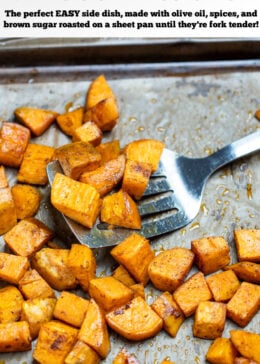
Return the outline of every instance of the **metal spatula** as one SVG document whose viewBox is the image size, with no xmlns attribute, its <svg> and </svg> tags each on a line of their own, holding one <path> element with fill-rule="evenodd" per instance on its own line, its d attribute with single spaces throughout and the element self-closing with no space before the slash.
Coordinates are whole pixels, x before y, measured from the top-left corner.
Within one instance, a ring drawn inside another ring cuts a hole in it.
<svg viewBox="0 0 260 364">
<path fill-rule="evenodd" d="M 215 171 L 221 167 L 237 159 L 259 150 L 260 150 L 260 131 L 257 131 L 219 150 L 210 156 L 203 158 L 189 158 L 178 155 L 171 150 L 165 149 L 162 154 L 158 171 L 154 173 L 150 180 L 149 185 L 142 199 L 138 204 L 139 211 L 142 218 L 142 229 L 135 232 L 143 235 L 148 238 L 152 238 L 181 228 L 188 224 L 195 218 L 199 211 L 201 203 L 204 188 L 208 178 Z M 98 220 L 92 229 L 88 229 L 66 217 L 63 215 L 65 221 L 78 241 L 92 248 L 109 247 L 117 244 L 128 236 L 133 233 L 133 230 L 116 227 L 112 229 Z M 50 184 L 52 184 L 55 174 L 62 171 L 58 161 L 53 161 L 47 165 L 47 173 Z"/>
</svg>

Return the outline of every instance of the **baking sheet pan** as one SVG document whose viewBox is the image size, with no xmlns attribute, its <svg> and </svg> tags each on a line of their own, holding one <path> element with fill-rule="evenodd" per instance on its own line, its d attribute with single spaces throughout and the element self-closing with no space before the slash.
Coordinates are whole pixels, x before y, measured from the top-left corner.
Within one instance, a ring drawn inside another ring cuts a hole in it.
<svg viewBox="0 0 260 364">
<path fill-rule="evenodd" d="M 119 138 L 122 146 L 132 140 L 143 138 L 155 138 L 164 141 L 167 147 L 190 157 L 201 157 L 209 154 L 221 147 L 259 128 L 260 124 L 254 117 L 254 111 L 260 107 L 260 72 L 254 69 L 249 72 L 235 68 L 225 72 L 215 71 L 208 74 L 198 74 L 167 76 L 166 72 L 160 75 L 159 67 L 155 76 L 145 77 L 131 75 L 108 80 L 118 99 L 120 118 L 117 126 L 112 132 L 104 136 L 104 141 Z M 232 257 L 232 262 L 236 260 L 233 236 L 233 229 L 238 228 L 259 228 L 260 186 L 260 158 L 259 153 L 236 162 L 213 174 L 206 187 L 201 210 L 193 223 L 180 230 L 154 240 L 151 243 L 156 252 L 175 246 L 190 247 L 191 240 L 211 235 L 222 235 L 229 241 Z M 13 112 L 16 107 L 26 105 L 53 109 L 62 113 L 70 102 L 75 107 L 84 104 L 87 89 L 91 80 L 90 76 L 89 79 L 69 81 L 52 81 L 21 83 L 13 82 L 0 84 L 0 120 L 13 120 Z M 158 364 L 166 357 L 179 364 L 196 363 L 206 363 L 205 356 L 211 341 L 194 338 L 192 334 L 193 318 L 188 318 L 182 325 L 176 338 L 171 338 L 163 331 L 153 338 L 142 342 L 132 343 L 111 332 L 111 352 L 103 362 L 105 364 L 111 363 L 117 352 L 124 347 L 131 353 L 135 354 L 141 364 Z M 68 140 L 53 124 L 43 136 L 32 141 L 57 147 Z M 42 189 L 45 196 L 37 216 L 54 230 L 57 223 L 48 200 L 49 188 Z M 97 274 L 110 274 L 114 264 L 107 249 L 96 251 L 98 266 Z M 0 361 L 7 363 L 33 363 L 31 352 L 27 353 L 0 354 Z M 245 329 L 259 333 L 260 313 L 258 313 Z M 158 293 L 149 283 L 145 289 L 147 302 L 151 303 Z M 227 320 L 223 336 L 228 338 L 230 329 L 239 327 Z M 8 177 L 11 186 L 16 180 L 16 172 L 8 168 Z M 2 238 L 0 244 L 1 250 L 5 249 Z"/>
</svg>

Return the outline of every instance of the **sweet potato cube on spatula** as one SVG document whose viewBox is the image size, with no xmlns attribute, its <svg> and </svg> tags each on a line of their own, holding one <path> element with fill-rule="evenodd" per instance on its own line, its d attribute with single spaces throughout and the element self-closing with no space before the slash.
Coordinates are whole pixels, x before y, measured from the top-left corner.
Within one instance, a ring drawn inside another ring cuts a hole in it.
<svg viewBox="0 0 260 364">
<path fill-rule="evenodd" d="M 118 139 L 116 139 L 111 141 L 103 143 L 102 143 L 96 147 L 96 150 L 100 153 L 101 157 L 101 161 L 100 163 L 101 165 L 104 164 L 110 160 L 114 159 L 118 157 L 119 157 L 121 151 L 120 147 L 120 143 Z"/>
<path fill-rule="evenodd" d="M 54 158 L 60 162 L 62 168 L 65 175 L 74 179 L 77 180 L 82 173 L 86 171 L 90 171 L 94 170 L 99 167 L 100 163 L 101 157 L 98 151 L 89 143 L 79 141 L 64 145 L 56 149 L 55 152 Z"/>
<path fill-rule="evenodd" d="M 164 143 L 160 141 L 153 139 L 141 139 L 129 143 L 124 149 L 125 154 L 127 159 L 150 164 L 152 173 L 156 171 L 158 167 L 159 161 L 164 147 Z"/>
<path fill-rule="evenodd" d="M 93 226 L 99 213 L 101 204 L 101 200 L 99 194 L 95 188 L 87 184 L 82 183 L 64 175 L 60 173 L 56 173 L 51 190 L 51 202 L 54 207 L 59 211 L 68 217 L 89 228 Z"/>
<path fill-rule="evenodd" d="M 136 204 L 132 198 L 124 191 L 120 189 L 120 191 L 110 195 L 104 196 L 103 203 L 101 209 L 101 220 L 109 224 L 133 229 L 141 229 L 141 218 Z"/>
<path fill-rule="evenodd" d="M 55 121 L 57 116 L 60 115 L 56 112 L 51 110 L 47 110 L 38 108 L 28 107 L 19 107 L 14 112 L 17 119 L 26 126 L 30 129 L 35 136 L 39 136 Z"/>
</svg>

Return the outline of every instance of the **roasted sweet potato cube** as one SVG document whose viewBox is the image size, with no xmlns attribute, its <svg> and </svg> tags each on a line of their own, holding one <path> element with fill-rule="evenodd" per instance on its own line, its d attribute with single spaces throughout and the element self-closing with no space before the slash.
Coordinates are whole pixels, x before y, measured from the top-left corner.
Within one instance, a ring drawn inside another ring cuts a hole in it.
<svg viewBox="0 0 260 364">
<path fill-rule="evenodd" d="M 87 92 L 86 103 L 85 107 L 86 109 L 90 109 L 101 101 L 108 98 L 109 97 L 113 96 L 114 94 L 111 88 L 104 75 L 102 74 L 101 74 L 91 82 Z"/>
<path fill-rule="evenodd" d="M 54 237 L 54 233 L 41 221 L 35 218 L 31 217 L 26 219 L 21 220 L 10 230 L 4 235 L 4 240 L 7 245 L 15 254 L 26 257 L 31 255 L 40 249 L 47 242 Z"/>
<path fill-rule="evenodd" d="M 32 341 L 29 328 L 29 325 L 27 321 L 21 321 L 17 322 L 6 323 L 0 324 L 0 353 L 9 352 L 20 352 L 27 351 L 31 350 L 31 341 Z"/>
<path fill-rule="evenodd" d="M 54 148 L 49 146 L 38 144 L 28 144 L 25 152 L 24 157 L 17 175 L 17 180 L 22 183 L 26 183 L 34 185 L 46 185 L 48 181 L 46 170 L 47 164 L 52 160 L 54 152 Z"/>
<path fill-rule="evenodd" d="M 44 132 L 56 119 L 56 118 L 59 114 L 56 112 L 51 110 L 47 110 L 38 108 L 28 107 L 18 107 L 14 112 L 16 118 L 27 127 L 28 127 L 35 136 L 39 136 L 44 133 Z"/>
<path fill-rule="evenodd" d="M 234 295 L 231 299 L 227 304 L 227 316 L 237 324 L 242 327 L 246 326 L 257 312 L 259 308 L 260 302 L 260 287 L 254 284 L 246 282 L 242 282 L 240 286 Z"/>
<path fill-rule="evenodd" d="M 173 297 L 186 317 L 191 316 L 196 310 L 199 303 L 203 301 L 208 301 L 213 297 L 205 279 L 203 272 L 197 272 L 190 277 L 175 290 L 173 294 Z"/>
<path fill-rule="evenodd" d="M 92 121 L 88 121 L 76 129 L 75 130 L 73 134 L 72 140 L 73 142 L 77 141 L 81 141 L 92 144 L 94 146 L 98 146 L 101 142 L 103 135 L 102 131 L 96 123 Z"/>
<path fill-rule="evenodd" d="M 235 273 L 231 270 L 223 272 L 220 272 L 212 275 L 207 278 L 206 277 L 207 283 L 213 295 L 214 300 L 218 302 L 225 302 L 231 299 L 239 287 L 240 283 Z"/>
<path fill-rule="evenodd" d="M 231 330 L 230 333 L 230 337 L 233 344 L 240 354 L 246 358 L 256 361 L 258 364 L 260 361 L 260 336 L 259 334 L 243 330 Z"/>
<path fill-rule="evenodd" d="M 122 179 L 125 167 L 125 156 L 121 155 L 115 159 L 109 161 L 105 163 L 94 171 L 86 172 L 82 173 L 79 179 L 80 182 L 86 183 L 96 188 L 100 195 L 100 196 L 104 196 L 109 192 L 115 187 L 116 187 L 121 180 Z"/>
<path fill-rule="evenodd" d="M 154 257 L 154 252 L 151 248 L 149 241 L 144 237 L 136 233 L 133 233 L 128 237 L 121 242 L 111 250 L 111 254 L 116 261 L 124 266 L 134 278 L 136 281 L 145 285 L 148 283 L 149 278 L 148 271 L 148 267 Z"/>
<path fill-rule="evenodd" d="M 40 205 L 41 199 L 41 195 L 39 191 L 34 187 L 29 185 L 21 184 L 16 184 L 11 187 L 11 191 L 14 202 L 17 218 L 19 220 L 34 216 L 38 210 Z"/>
<path fill-rule="evenodd" d="M 7 122 L 3 122 L 0 132 L 0 163 L 6 166 L 18 168 L 23 160 L 24 154 L 30 139 L 30 130 L 27 128 L 16 123 Z"/>
<path fill-rule="evenodd" d="M 9 283 L 17 285 L 29 267 L 30 265 L 29 261 L 27 257 L 17 256 L 12 254 L 1 252 L 0 253 L 0 279 L 5 281 Z"/>
<path fill-rule="evenodd" d="M 119 157 L 121 151 L 120 147 L 120 143 L 119 140 L 116 139 L 108 142 L 106 142 L 101 144 L 96 147 L 97 151 L 100 153 L 101 157 L 101 165 L 109 161 L 118 157 Z"/>
<path fill-rule="evenodd" d="M 168 292 L 163 292 L 151 305 L 152 309 L 163 319 L 163 327 L 166 332 L 172 337 L 176 337 L 178 331 L 183 322 L 184 322 L 185 318 L 182 312 L 177 304 L 173 299 L 172 295 Z"/>
<path fill-rule="evenodd" d="M 139 364 L 138 360 L 137 359 L 134 354 L 130 353 L 124 348 L 118 352 L 112 363 L 113 364 Z"/>
<path fill-rule="evenodd" d="M 21 320 L 27 321 L 29 324 L 31 337 L 33 339 L 37 337 L 39 333 L 40 328 L 42 324 L 51 320 L 52 318 L 53 312 L 56 302 L 56 298 L 36 298 L 28 300 L 23 302 L 21 316 Z"/>
<path fill-rule="evenodd" d="M 141 219 L 138 208 L 136 204 L 132 198 L 124 191 L 121 188 L 119 191 L 112 194 L 104 197 L 103 202 L 101 208 L 101 221 L 105 222 L 111 225 L 114 225 L 132 229 L 141 229 Z"/>
<path fill-rule="evenodd" d="M 136 200 L 140 199 L 145 191 L 148 185 L 151 172 L 151 165 L 143 162 L 134 161 L 127 159 L 122 184 L 122 189 L 125 191 Z"/>
<path fill-rule="evenodd" d="M 226 270 L 230 270 L 234 271 L 237 277 L 242 280 L 253 283 L 260 284 L 260 264 L 259 264 L 252 262 L 243 261 L 243 262 L 234 263 L 234 264 L 225 267 L 224 269 Z"/>
<path fill-rule="evenodd" d="M 209 348 L 206 354 L 206 358 L 209 363 L 214 364 L 234 364 L 234 361 L 237 354 L 237 351 L 229 338 L 220 337 L 215 339 Z"/>
<path fill-rule="evenodd" d="M 240 230 L 235 230 L 234 232 L 234 236 L 236 247 L 238 259 L 239 261 L 243 261 L 260 262 L 260 229 L 244 229 Z"/>
<path fill-rule="evenodd" d="M 163 321 L 160 317 L 146 302 L 143 298 L 139 297 L 134 297 L 130 302 L 125 305 L 118 308 L 106 314 L 106 320 L 109 326 L 115 331 L 121 335 L 129 340 L 136 341 L 143 340 L 151 337 L 155 335 L 160 331 L 163 326 Z"/>
<path fill-rule="evenodd" d="M 110 340 L 104 314 L 102 309 L 97 304 L 94 299 L 90 299 L 90 301 L 84 320 L 82 324 L 78 335 L 78 339 L 89 345 L 93 349 L 96 351 L 101 358 L 105 358 L 108 354 L 110 350 Z"/>
<path fill-rule="evenodd" d="M 42 364 L 63 364 L 65 359 L 73 347 L 77 339 L 78 330 L 68 325 L 61 322 L 54 320 L 49 321 L 49 322 L 42 324 L 40 330 L 35 348 L 33 352 L 33 358 L 38 362 Z"/>
<path fill-rule="evenodd" d="M 168 359 L 164 359 L 160 364 L 176 364 L 174 362 Z"/>
<path fill-rule="evenodd" d="M 77 286 L 77 282 L 74 276 L 71 272 L 67 265 L 67 262 L 69 254 L 69 250 L 65 249 L 42 248 L 41 250 L 35 253 L 32 257 L 32 267 L 38 271 L 40 275 L 44 278 L 51 287 L 60 291 L 72 289 Z"/>
<path fill-rule="evenodd" d="M 75 180 L 60 173 L 56 173 L 51 190 L 51 202 L 54 207 L 68 217 L 89 228 L 93 226 L 100 211 L 102 201 L 99 194 L 95 188 L 89 185 Z"/>
<path fill-rule="evenodd" d="M 24 301 L 23 297 L 19 290 L 14 286 L 9 285 L 0 289 L 0 324 L 5 323 L 19 321 L 20 319 L 23 301 Z"/>
<path fill-rule="evenodd" d="M 216 271 L 220 269 L 229 264 L 230 260 L 230 250 L 227 241 L 222 237 L 218 237 L 212 236 L 210 237 L 202 238 L 195 240 L 191 241 L 191 249 L 195 255 L 195 263 L 198 267 L 205 275 Z"/>
<path fill-rule="evenodd" d="M 162 251 L 158 255 L 154 257 L 149 266 L 148 271 L 149 276 L 154 286 L 158 289 L 162 291 L 166 291 L 173 292 L 182 283 L 189 272 L 192 266 L 194 259 L 194 253 L 190 249 L 178 247 L 174 247 L 174 248 Z"/>
<path fill-rule="evenodd" d="M 89 281 L 95 277 L 96 271 L 96 260 L 93 251 L 87 246 L 79 244 L 72 244 L 70 249 L 68 258 L 67 263 L 68 268 L 70 269 L 72 273 L 78 281 L 83 290 L 87 292 L 89 285 Z"/>
<path fill-rule="evenodd" d="M 83 342 L 79 340 L 78 340 L 73 347 L 66 358 L 64 363 L 67 364 L 99 364 L 101 360 L 101 359 L 97 353 L 90 346 Z"/>
<path fill-rule="evenodd" d="M 25 272 L 25 273 L 19 282 L 19 290 L 21 291 L 23 295 L 26 299 L 43 298 L 55 298 L 55 294 L 53 290 L 50 286 L 40 275 L 35 269 L 33 269 Z"/>
<path fill-rule="evenodd" d="M 101 101 L 93 107 L 85 112 L 83 119 L 83 122 L 87 122 L 91 120 L 96 123 L 101 130 L 104 131 L 110 131 L 114 128 L 117 123 L 117 122 L 119 116 L 119 112 L 116 99 L 114 96 L 112 96 Z"/>
<path fill-rule="evenodd" d="M 88 300 L 73 293 L 68 292 L 66 291 L 62 291 L 57 301 L 53 314 L 54 318 L 64 322 L 75 327 L 80 328 L 83 321 L 89 304 Z"/>
<path fill-rule="evenodd" d="M 99 167 L 100 163 L 101 157 L 98 151 L 89 143 L 80 141 L 66 144 L 56 149 L 55 152 L 54 158 L 59 160 L 62 168 L 65 175 L 73 179 L 77 180 L 84 171 L 90 171 L 94 170 Z"/>
<path fill-rule="evenodd" d="M 69 136 L 73 136 L 75 130 L 82 125 L 83 121 L 84 109 L 83 107 L 79 107 L 73 110 L 57 116 L 56 121 L 60 128 L 65 134 Z"/>
<path fill-rule="evenodd" d="M 12 190 L 8 187 L 4 188 L 1 188 L 0 191 L 0 235 L 1 235 L 7 232 L 16 225 L 17 221 L 17 217 L 15 205 L 11 191 Z"/>
<path fill-rule="evenodd" d="M 145 163 L 150 164 L 152 173 L 156 171 L 158 168 L 159 161 L 164 148 L 164 144 L 160 141 L 153 139 L 140 139 L 129 143 L 124 149 L 125 154 L 127 159 Z"/>
<path fill-rule="evenodd" d="M 134 296 L 134 292 L 128 287 L 113 277 L 111 276 L 104 276 L 106 277 L 101 277 L 90 280 L 89 287 L 89 294 L 97 303 L 104 311 L 110 311 L 129 302 Z"/>
<path fill-rule="evenodd" d="M 193 327 L 193 335 L 200 338 L 205 339 L 214 339 L 221 336 L 224 329 L 226 317 L 226 306 L 224 303 L 216 302 L 204 301 L 206 302 L 200 302 L 196 310 L 195 315 Z"/>
<path fill-rule="evenodd" d="M 260 109 L 258 109 L 257 111 L 256 109 L 255 116 L 259 121 L 260 119 Z"/>
<path fill-rule="evenodd" d="M 112 276 L 117 279 L 124 284 L 129 287 L 135 284 L 136 283 L 135 281 L 128 271 L 124 266 L 120 264 L 117 268 L 116 267 L 112 273 Z"/>
</svg>

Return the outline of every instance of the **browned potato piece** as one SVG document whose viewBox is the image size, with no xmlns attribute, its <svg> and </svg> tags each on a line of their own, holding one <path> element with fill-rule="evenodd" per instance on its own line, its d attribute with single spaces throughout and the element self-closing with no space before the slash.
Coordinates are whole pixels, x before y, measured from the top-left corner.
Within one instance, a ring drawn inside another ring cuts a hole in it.
<svg viewBox="0 0 260 364">
<path fill-rule="evenodd" d="M 208 274 L 216 271 L 220 269 L 229 264 L 230 260 L 230 250 L 227 241 L 222 237 L 218 237 L 213 236 L 209 237 L 203 238 L 191 241 L 191 249 L 195 255 L 195 263 L 198 267 L 204 274 Z"/>
<path fill-rule="evenodd" d="M 160 158 L 163 151 L 164 145 L 162 142 L 154 139 L 141 139 L 129 143 L 124 149 L 125 154 L 127 159 L 134 160 L 134 161 L 143 162 L 151 165 L 151 169 L 152 173 L 157 170 Z"/>
<path fill-rule="evenodd" d="M 120 144 L 119 140 L 116 139 L 109 142 L 103 143 L 97 146 L 96 149 L 99 152 L 101 156 L 101 165 L 109 161 L 118 157 L 119 157 L 121 151 L 120 148 Z"/>
<path fill-rule="evenodd" d="M 78 107 L 78 108 L 72 111 L 67 112 L 63 114 L 58 115 L 56 119 L 57 123 L 62 131 L 67 135 L 69 136 L 73 136 L 75 130 L 82 125 L 83 121 L 84 109 L 83 107 Z"/>
<path fill-rule="evenodd" d="M 54 207 L 68 217 L 89 228 L 93 226 L 100 211 L 102 201 L 99 194 L 95 188 L 87 184 L 77 181 L 60 173 L 56 173 L 51 189 L 51 202 Z"/>
<path fill-rule="evenodd" d="M 77 339 L 78 330 L 66 324 L 62 323 L 58 321 L 53 320 L 48 322 L 41 325 L 41 327 L 38 338 L 35 348 L 33 352 L 33 358 L 42 364 L 63 364 L 65 359 L 69 353 L 72 349 Z"/>
<path fill-rule="evenodd" d="M 145 285 L 148 283 L 149 278 L 148 271 L 148 267 L 154 257 L 154 253 L 150 245 L 149 240 L 139 234 L 133 233 L 112 249 L 110 253 L 116 261 L 124 266 L 134 278 L 136 281 Z"/>
<path fill-rule="evenodd" d="M 40 205 L 41 199 L 41 195 L 38 190 L 34 187 L 29 185 L 21 184 L 14 184 L 16 185 L 12 186 L 11 191 L 15 206 L 17 218 L 19 220 L 34 216 L 38 210 Z"/>
<path fill-rule="evenodd" d="M 124 284 L 129 287 L 133 285 L 135 285 L 136 282 L 135 281 L 128 271 L 123 265 L 120 265 L 113 271 L 112 276 L 117 279 Z"/>
<path fill-rule="evenodd" d="M 182 283 L 189 272 L 192 266 L 194 259 L 194 253 L 190 249 L 178 247 L 174 247 L 174 248 L 162 251 L 152 260 L 149 266 L 148 271 L 149 276 L 154 286 L 158 289 L 162 291 L 166 291 L 173 292 Z"/>
<path fill-rule="evenodd" d="M 245 262 L 239 262 L 225 267 L 224 269 L 226 270 L 230 270 L 234 271 L 238 278 L 245 281 L 253 283 L 260 284 L 260 264 L 256 264 L 258 263 L 243 261 Z"/>
<path fill-rule="evenodd" d="M 92 144 L 94 146 L 98 146 L 101 142 L 103 135 L 102 131 L 101 130 L 95 122 L 91 121 L 88 121 L 76 129 L 74 131 L 72 140 L 73 142 L 77 141 L 81 141 Z"/>
<path fill-rule="evenodd" d="M 133 229 L 141 229 L 141 218 L 136 204 L 132 198 L 125 192 L 122 189 L 117 192 L 110 195 L 105 196 L 101 208 L 101 221 L 105 222 L 109 224 L 123 227 Z"/>
<path fill-rule="evenodd" d="M 237 351 L 229 338 L 224 338 L 220 337 L 222 338 L 216 338 L 209 348 L 207 352 L 206 357 L 207 361 L 212 364 L 234 364 L 234 361 L 237 354 Z"/>
<path fill-rule="evenodd" d="M 24 301 L 23 297 L 18 289 L 14 286 L 7 286 L 0 289 L 0 324 L 5 323 L 19 321 L 20 319 L 23 301 Z"/>
<path fill-rule="evenodd" d="M 25 272 L 25 273 L 19 282 L 19 289 L 22 293 L 26 299 L 41 298 L 54 298 L 55 294 L 53 290 L 49 285 L 40 275 L 35 269 L 33 269 Z"/>
<path fill-rule="evenodd" d="M 235 273 L 231 270 L 227 271 L 214 274 L 209 277 L 206 278 L 207 283 L 213 295 L 214 300 L 218 302 L 225 302 L 231 299 L 239 287 L 240 283 Z"/>
<path fill-rule="evenodd" d="M 246 282 L 242 282 L 239 288 L 231 299 L 227 304 L 227 316 L 237 324 L 242 327 L 246 326 L 257 312 L 259 308 L 260 302 L 260 287 L 254 284 Z"/>
<path fill-rule="evenodd" d="M 21 220 L 10 230 L 4 235 L 4 240 L 8 247 L 16 254 L 22 256 L 30 256 L 37 251 L 48 241 L 53 238 L 54 234 L 46 225 L 39 220 L 33 217 Z"/>
<path fill-rule="evenodd" d="M 38 144 L 28 144 L 25 152 L 24 157 L 17 175 L 17 180 L 22 183 L 26 183 L 34 185 L 47 185 L 48 181 L 46 170 L 47 164 L 52 160 L 54 152 L 54 148 L 49 146 Z"/>
<path fill-rule="evenodd" d="M 141 199 L 142 196 L 146 189 L 148 185 L 151 172 L 151 165 L 143 162 L 134 161 L 127 159 L 122 184 L 122 189 L 135 199 L 137 200 Z"/>
<path fill-rule="evenodd" d="M 206 302 L 200 302 L 197 308 L 195 313 L 195 317 L 193 327 L 193 335 L 200 338 L 207 339 L 214 339 L 221 336 L 224 329 L 226 317 L 226 306 L 224 303 L 216 302 L 204 301 Z"/>
<path fill-rule="evenodd" d="M 258 364 L 260 361 L 260 335 L 258 334 L 242 330 L 231 330 L 230 333 L 231 340 L 233 344 L 238 351 L 241 355 L 247 358 L 256 361 Z"/>
<path fill-rule="evenodd" d="M 67 262 L 67 266 L 78 281 L 84 291 L 87 291 L 89 286 L 89 281 L 95 277 L 96 271 L 96 262 L 95 257 L 92 250 L 87 246 L 79 244 L 72 244 L 70 249 L 68 258 Z"/>
<path fill-rule="evenodd" d="M 79 340 L 78 340 L 73 347 L 66 358 L 64 363 L 67 364 L 99 364 L 101 359 L 97 353 L 90 346 Z"/>
<path fill-rule="evenodd" d="M 101 157 L 98 151 L 89 143 L 79 141 L 64 145 L 56 149 L 55 152 L 54 158 L 59 160 L 62 168 L 65 175 L 73 179 L 77 180 L 84 171 L 90 171 L 94 170 L 99 167 L 100 163 Z"/>
<path fill-rule="evenodd" d="M 17 217 L 15 205 L 11 191 L 12 190 L 8 187 L 4 188 L 0 188 L 0 235 L 1 235 L 7 232 L 16 225 L 17 221 Z"/>
<path fill-rule="evenodd" d="M 30 129 L 35 136 L 39 136 L 44 133 L 49 126 L 55 121 L 57 116 L 59 115 L 58 113 L 54 111 L 37 108 L 29 107 L 18 107 L 14 112 L 16 118 L 27 127 Z"/>
<path fill-rule="evenodd" d="M 168 292 L 163 292 L 151 305 L 152 309 L 163 319 L 163 327 L 166 332 L 172 337 L 176 337 L 178 331 L 183 322 L 184 322 L 185 318 L 177 303 L 173 300 L 172 295 Z"/>
<path fill-rule="evenodd" d="M 86 315 L 81 327 L 78 335 L 78 339 L 89 345 L 93 349 L 96 351 L 101 358 L 105 358 L 108 354 L 110 350 L 110 340 L 108 331 L 103 311 L 101 309 L 97 304 L 94 299 L 90 299 L 90 301 Z"/>
<path fill-rule="evenodd" d="M 42 324 L 51 320 L 53 312 L 56 302 L 56 298 L 36 298 L 24 301 L 22 307 L 21 320 L 27 321 L 29 324 L 31 337 L 33 339 L 37 337 Z"/>
<path fill-rule="evenodd" d="M 199 272 L 194 274 L 174 291 L 173 297 L 179 306 L 186 317 L 191 316 L 196 310 L 199 303 L 203 301 L 209 301 L 212 297 L 211 293 L 208 286 L 203 273 Z"/>
<path fill-rule="evenodd" d="M 88 308 L 89 302 L 88 300 L 73 293 L 63 291 L 60 295 L 55 306 L 53 313 L 54 318 L 64 322 L 75 327 L 80 328 L 83 321 Z"/>
<path fill-rule="evenodd" d="M 31 342 L 32 340 L 30 334 L 29 326 L 28 322 L 24 321 L 15 322 L 7 323 L 0 324 L 0 353 L 9 352 L 20 352 L 27 351 L 31 350 Z"/>
<path fill-rule="evenodd" d="M 37 270 L 42 277 L 46 280 L 51 287 L 60 291 L 72 289 L 77 286 L 77 282 L 75 278 L 67 266 L 67 262 L 69 254 L 69 250 L 64 249 L 43 248 L 32 256 L 32 267 Z"/>
<path fill-rule="evenodd" d="M 28 144 L 30 137 L 30 133 L 29 129 L 22 126 L 18 124 L 9 122 L 3 122 L 0 132 L 0 163 L 6 166 L 18 168 L 23 160 L 24 154 Z"/>
<path fill-rule="evenodd" d="M 243 261 L 260 262 L 260 229 L 244 229 L 240 230 L 235 230 L 234 232 L 234 236 L 236 247 L 238 258 L 239 261 Z"/>
<path fill-rule="evenodd" d="M 86 114 L 85 112 L 83 119 L 83 122 L 87 122 L 90 120 L 94 121 L 102 131 L 110 131 L 114 128 L 117 123 L 117 122 L 119 115 L 119 114 L 116 97 L 112 96 L 101 101 L 93 107 L 90 109 L 86 110 Z"/>
<path fill-rule="evenodd" d="M 86 109 L 89 109 L 93 107 L 101 101 L 102 101 L 114 95 L 112 90 L 103 74 L 102 74 L 92 81 L 87 92 L 86 105 L 85 104 Z"/>
<path fill-rule="evenodd" d="M 82 173 L 79 179 L 80 182 L 86 183 L 96 188 L 101 197 L 105 195 L 118 185 L 123 176 L 124 171 L 125 167 L 125 159 L 124 155 L 121 155 L 117 158 L 109 161 L 105 163 L 100 167 L 93 171 L 87 172 Z"/>
<path fill-rule="evenodd" d="M 0 252 L 0 279 L 5 281 L 9 283 L 17 285 L 29 267 L 30 265 L 29 261 L 27 257 L 18 256 L 11 254 Z"/>
<path fill-rule="evenodd" d="M 89 287 L 89 294 L 97 303 L 104 311 L 110 311 L 129 302 L 134 296 L 134 292 L 128 287 L 116 279 L 111 276 L 104 276 L 106 277 L 101 277 L 90 280 Z"/>
<path fill-rule="evenodd" d="M 129 340 L 136 341 L 143 340 L 151 337 L 157 334 L 161 329 L 163 325 L 163 321 L 151 307 L 140 297 L 135 297 L 126 305 L 122 306 L 117 309 L 106 314 L 106 319 L 109 326 L 115 331 L 121 335 Z"/>
</svg>

